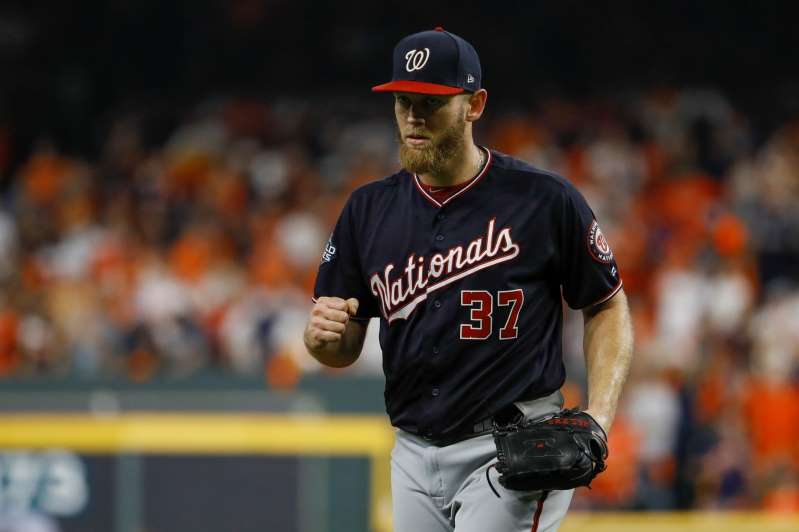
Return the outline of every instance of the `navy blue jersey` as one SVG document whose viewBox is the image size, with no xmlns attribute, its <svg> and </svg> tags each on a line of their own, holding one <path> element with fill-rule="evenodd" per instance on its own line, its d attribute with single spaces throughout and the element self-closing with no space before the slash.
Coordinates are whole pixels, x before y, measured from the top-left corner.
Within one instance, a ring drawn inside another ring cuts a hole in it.
<svg viewBox="0 0 799 532">
<path fill-rule="evenodd" d="M 584 198 L 565 178 L 540 170 L 504 154 L 490 152 L 485 168 L 470 184 L 441 204 L 423 190 L 416 175 L 403 171 L 354 191 L 344 208 L 324 252 L 317 277 L 315 296 L 356 297 L 360 303 L 356 319 L 380 318 L 380 338 L 386 382 L 385 401 L 392 424 L 406 431 L 440 439 L 469 427 L 515 401 L 545 396 L 562 387 L 566 374 L 562 359 L 562 297 L 572 308 L 582 308 L 607 300 L 622 287 L 613 254 Z"/>
</svg>

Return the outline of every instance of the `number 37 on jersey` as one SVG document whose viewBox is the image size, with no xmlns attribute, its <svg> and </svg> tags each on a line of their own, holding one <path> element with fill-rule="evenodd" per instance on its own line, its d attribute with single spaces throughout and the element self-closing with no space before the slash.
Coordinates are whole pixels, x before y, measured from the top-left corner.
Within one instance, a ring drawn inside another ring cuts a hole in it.
<svg viewBox="0 0 799 532">
<path fill-rule="evenodd" d="M 495 306 L 508 308 L 502 327 L 498 331 L 499 340 L 510 340 L 518 337 L 518 318 L 524 302 L 524 292 L 520 289 L 499 291 L 495 294 L 485 290 L 462 290 L 460 296 L 460 304 L 470 309 L 469 316 L 471 321 L 460 325 L 460 339 L 467 340 L 486 340 L 493 334 Z"/>
</svg>

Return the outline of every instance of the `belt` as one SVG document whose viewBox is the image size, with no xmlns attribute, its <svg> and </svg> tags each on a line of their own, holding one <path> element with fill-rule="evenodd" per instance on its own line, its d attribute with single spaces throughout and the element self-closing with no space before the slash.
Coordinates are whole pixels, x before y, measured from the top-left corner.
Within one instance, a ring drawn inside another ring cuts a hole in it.
<svg viewBox="0 0 799 532">
<path fill-rule="evenodd" d="M 436 446 L 441 447 L 447 446 L 461 441 L 490 433 L 493 431 L 495 421 L 501 424 L 507 423 L 514 420 L 523 413 L 512 403 L 497 412 L 492 416 L 481 420 L 475 423 L 469 428 L 462 429 L 453 433 L 441 437 L 427 436 L 420 436 L 426 441 Z"/>
</svg>

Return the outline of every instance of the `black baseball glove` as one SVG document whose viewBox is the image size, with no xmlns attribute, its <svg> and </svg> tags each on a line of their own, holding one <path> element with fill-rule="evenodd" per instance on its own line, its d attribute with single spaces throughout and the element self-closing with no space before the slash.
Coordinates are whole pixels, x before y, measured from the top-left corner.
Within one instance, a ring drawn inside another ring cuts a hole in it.
<svg viewBox="0 0 799 532">
<path fill-rule="evenodd" d="M 496 468 L 500 474 L 499 481 L 503 487 L 513 490 L 566 490 L 581 486 L 589 486 L 594 477 L 606 469 L 605 461 L 608 455 L 607 437 L 601 426 L 588 414 L 577 409 L 567 409 L 550 416 L 528 421 L 523 420 L 501 426 L 495 424 L 493 434 L 497 449 L 498 461 Z"/>
</svg>

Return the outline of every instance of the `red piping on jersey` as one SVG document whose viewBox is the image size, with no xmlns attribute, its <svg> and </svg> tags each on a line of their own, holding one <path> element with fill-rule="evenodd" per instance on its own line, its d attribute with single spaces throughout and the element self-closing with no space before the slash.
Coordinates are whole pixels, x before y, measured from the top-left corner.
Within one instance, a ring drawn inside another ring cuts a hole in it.
<svg viewBox="0 0 799 532">
<path fill-rule="evenodd" d="M 543 509 L 543 505 L 549 493 L 548 491 L 544 491 L 542 495 L 538 502 L 537 508 L 534 517 L 531 529 L 531 532 L 537 532 L 538 530 L 540 517 L 542 513 Z"/>
<path fill-rule="evenodd" d="M 472 180 L 469 184 L 459 191 L 440 203 L 435 198 L 428 194 L 420 184 L 418 175 L 414 174 L 414 182 L 417 188 L 429 202 L 430 201 L 435 207 L 440 208 L 472 187 L 486 174 L 492 162 L 492 155 L 491 150 L 481 147 L 479 147 L 487 152 L 488 156 L 486 163 L 481 172 L 475 177 Z"/>
<path fill-rule="evenodd" d="M 598 305 L 607 301 L 613 297 L 622 287 L 623 283 L 621 279 L 620 279 L 617 285 L 609 294 L 592 304 L 585 308 L 593 306 Z"/>
</svg>

